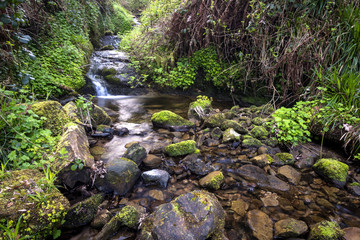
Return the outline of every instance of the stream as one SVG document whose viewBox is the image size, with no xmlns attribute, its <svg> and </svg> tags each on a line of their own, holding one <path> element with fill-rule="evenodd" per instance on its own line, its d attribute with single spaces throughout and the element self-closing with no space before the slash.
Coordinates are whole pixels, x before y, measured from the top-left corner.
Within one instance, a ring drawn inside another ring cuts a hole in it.
<svg viewBox="0 0 360 240">
<path fill-rule="evenodd" d="M 110 140 L 98 141 L 98 145 L 105 148 L 105 152 L 99 159 L 105 162 L 122 156 L 126 149 L 125 145 L 131 142 L 139 142 L 149 153 L 161 157 L 162 163 L 157 167 L 170 172 L 171 178 L 166 188 L 144 184 L 140 179 L 126 196 L 107 199 L 102 205 L 111 210 L 121 205 L 130 203 L 142 206 L 149 213 L 153 212 L 159 205 L 170 201 L 182 194 L 201 188 L 199 184 L 199 176 L 192 172 L 182 164 L 182 159 L 177 157 L 168 157 L 157 151 L 158 146 L 192 138 L 198 142 L 206 134 L 202 131 L 196 132 L 172 132 L 162 129 L 154 130 L 150 120 L 152 114 L 162 110 L 170 110 L 186 118 L 189 104 L 194 101 L 193 97 L 162 94 L 150 89 L 133 89 L 126 85 L 131 76 L 137 77 L 129 65 L 129 60 L 125 53 L 114 50 L 94 51 L 91 60 L 91 66 L 87 76 L 92 82 L 96 93 L 94 101 L 97 105 L 110 109 L 116 114 L 117 119 L 114 124 L 115 128 L 125 127 L 129 130 L 129 134 L 121 137 L 117 136 Z M 258 209 L 269 215 L 273 222 L 286 218 L 292 218 L 302 220 L 309 226 L 322 220 L 333 220 L 338 222 L 342 228 L 360 226 L 360 198 L 351 194 L 345 189 L 339 189 L 326 182 L 321 178 L 310 168 L 297 169 L 301 174 L 301 178 L 286 191 L 273 191 L 271 186 L 262 187 L 247 178 L 239 177 L 239 169 L 249 163 L 249 159 L 259 154 L 257 149 L 243 149 L 234 145 L 227 145 L 222 144 L 215 146 L 201 146 L 201 159 L 215 169 L 223 172 L 225 180 L 220 190 L 213 191 L 227 214 L 225 226 L 227 236 L 230 240 L 243 239 L 253 239 L 251 232 L 246 223 L 246 217 L 236 204 L 242 203 L 247 210 Z M 115 76 L 122 83 L 120 87 L 116 87 L 106 82 L 99 72 L 104 68 L 112 68 L 117 70 Z M 87 226 L 76 232 L 71 233 L 72 240 L 89 239 L 99 231 Z M 110 239 L 116 240 L 135 239 L 138 233 L 122 227 L 119 232 Z M 121 41 L 115 36 L 105 36 L 102 40 L 103 45 L 113 45 L 116 49 Z M 231 103 L 218 101 L 214 99 L 213 106 L 221 111 L 232 108 Z M 323 156 L 336 157 L 345 161 L 343 157 L 325 146 Z M 279 167 L 271 165 L 264 169 L 268 175 L 276 175 Z M 274 154 L 282 151 L 276 147 L 269 149 L 269 154 Z M 350 170 L 355 178 L 359 176 L 354 168 L 350 166 Z M 140 171 L 150 170 L 149 166 L 140 165 Z M 319 149 L 319 145 L 312 143 L 307 146 Z M 254 177 L 262 177 L 260 173 L 254 173 Z"/>
</svg>

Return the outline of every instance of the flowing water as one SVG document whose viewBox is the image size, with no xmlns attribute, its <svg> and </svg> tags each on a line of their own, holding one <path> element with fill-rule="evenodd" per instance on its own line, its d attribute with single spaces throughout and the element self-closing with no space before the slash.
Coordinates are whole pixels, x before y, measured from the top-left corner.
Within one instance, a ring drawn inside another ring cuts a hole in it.
<svg viewBox="0 0 360 240">
<path fill-rule="evenodd" d="M 301 182 L 297 185 L 291 185 L 289 192 L 275 193 L 260 187 L 255 183 L 238 177 L 239 168 L 249 163 L 247 159 L 257 155 L 256 151 L 245 151 L 223 147 L 203 147 L 201 149 L 203 160 L 209 163 L 216 169 L 222 170 L 225 177 L 225 183 L 221 190 L 216 191 L 215 193 L 227 213 L 226 226 L 227 234 L 230 240 L 241 239 L 251 239 L 245 216 L 238 214 L 237 209 L 232 206 L 233 202 L 240 199 L 247 202 L 249 210 L 260 209 L 271 217 L 274 222 L 278 220 L 291 217 L 305 221 L 309 225 L 324 219 L 338 221 L 343 227 L 354 226 L 360 226 L 359 198 L 349 194 L 346 190 L 335 188 L 323 180 L 310 169 L 301 169 Z M 169 110 L 186 117 L 189 104 L 195 98 L 161 94 L 149 89 L 140 91 L 144 94 L 130 94 L 134 91 L 130 88 L 118 89 L 106 83 L 99 73 L 99 69 L 112 67 L 117 70 L 116 77 L 125 82 L 130 76 L 134 74 L 128 64 L 128 59 L 125 53 L 113 50 L 95 51 L 91 60 L 91 67 L 87 75 L 91 80 L 96 90 L 95 104 L 111 109 L 117 113 L 117 119 L 115 123 L 116 127 L 125 127 L 129 129 L 129 135 L 124 137 L 115 136 L 111 141 L 103 142 L 107 152 L 100 157 L 105 162 L 110 159 L 120 157 L 125 151 L 125 144 L 136 141 L 146 148 L 148 152 L 154 151 L 154 146 L 190 138 L 189 133 L 172 133 L 161 130 L 156 131 L 152 129 L 150 118 L 153 113 L 162 110 Z M 120 199 L 110 199 L 108 204 L 109 208 L 116 208 L 119 204 L 133 203 L 142 206 L 149 212 L 154 211 L 159 205 L 170 201 L 179 195 L 199 188 L 198 177 L 179 165 L 182 159 L 164 157 L 161 168 L 166 170 L 173 176 L 167 188 L 145 185 L 140 181 L 134 186 L 133 190 Z M 123 229 L 111 239 L 135 239 L 136 235 L 127 229 Z M 88 239 L 97 231 L 87 227 L 82 232 L 71 239 Z M 102 40 L 104 45 L 113 44 L 116 48 L 120 40 L 112 36 L 107 36 Z M 232 106 L 227 102 L 214 102 L 215 108 L 228 108 Z M 334 156 L 333 150 L 325 150 L 324 155 Z M 271 174 L 277 171 L 277 167 L 272 167 L 267 171 Z M 201 139 L 201 134 L 196 133 L 193 137 L 197 140 Z M 350 171 L 356 171 L 353 167 Z"/>
</svg>

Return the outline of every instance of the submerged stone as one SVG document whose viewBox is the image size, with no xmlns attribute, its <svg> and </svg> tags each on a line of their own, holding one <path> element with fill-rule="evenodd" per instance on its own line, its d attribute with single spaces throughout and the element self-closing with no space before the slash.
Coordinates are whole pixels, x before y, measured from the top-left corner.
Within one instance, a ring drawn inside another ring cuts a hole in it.
<svg viewBox="0 0 360 240">
<path fill-rule="evenodd" d="M 171 144 L 165 147 L 165 153 L 169 155 L 170 156 L 181 156 L 193 153 L 197 150 L 196 147 L 196 142 L 192 140 L 188 140 L 177 143 Z"/>
<path fill-rule="evenodd" d="M 194 128 L 195 124 L 191 121 L 187 120 L 180 116 L 170 111 L 165 110 L 153 114 L 151 118 L 154 127 L 161 128 L 163 128 L 174 131 L 189 131 L 189 130 Z"/>
<path fill-rule="evenodd" d="M 346 183 L 349 167 L 348 165 L 339 161 L 335 159 L 319 159 L 313 166 L 313 170 L 321 176 L 324 177 L 332 182 L 338 187 L 343 188 Z"/>
<path fill-rule="evenodd" d="M 146 218 L 142 225 L 141 233 L 139 239 L 156 240 L 191 240 L 198 239 L 196 240 L 215 239 L 227 239 L 224 235 L 225 213 L 215 196 L 205 191 L 194 191 L 192 192 L 181 195 L 171 202 L 159 206 L 156 211 Z"/>
<path fill-rule="evenodd" d="M 308 228 L 307 224 L 303 221 L 294 219 L 292 218 L 288 218 L 290 219 L 284 219 L 279 221 L 275 223 L 275 237 L 282 238 L 286 238 L 297 237 L 307 232 Z"/>
<path fill-rule="evenodd" d="M 255 239 L 262 240 L 272 240 L 273 238 L 273 225 L 272 221 L 267 214 L 259 210 L 252 210 L 247 213 L 247 223 L 249 227 L 252 231 L 252 233 Z"/>
<path fill-rule="evenodd" d="M 322 221 L 312 226 L 310 231 L 309 240 L 336 240 L 341 239 L 341 238 L 344 234 L 344 232 L 340 227 L 338 223 L 330 221 Z"/>
<path fill-rule="evenodd" d="M 143 147 L 138 143 L 134 143 L 129 147 L 127 149 L 123 156 L 125 158 L 129 159 L 133 161 L 138 165 L 140 165 L 147 155 L 146 149 Z"/>
</svg>

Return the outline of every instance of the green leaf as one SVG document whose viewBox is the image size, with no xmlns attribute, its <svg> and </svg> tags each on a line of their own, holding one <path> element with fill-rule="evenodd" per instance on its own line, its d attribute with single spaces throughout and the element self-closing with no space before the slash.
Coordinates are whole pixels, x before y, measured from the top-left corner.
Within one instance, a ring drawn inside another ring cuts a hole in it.
<svg viewBox="0 0 360 240">
<path fill-rule="evenodd" d="M 56 229 L 53 233 L 53 239 L 58 239 L 56 238 L 60 237 L 61 233 L 61 230 L 60 229 Z"/>
<path fill-rule="evenodd" d="M 74 163 L 71 167 L 71 170 L 74 171 L 76 170 L 78 166 L 75 164 Z"/>
</svg>

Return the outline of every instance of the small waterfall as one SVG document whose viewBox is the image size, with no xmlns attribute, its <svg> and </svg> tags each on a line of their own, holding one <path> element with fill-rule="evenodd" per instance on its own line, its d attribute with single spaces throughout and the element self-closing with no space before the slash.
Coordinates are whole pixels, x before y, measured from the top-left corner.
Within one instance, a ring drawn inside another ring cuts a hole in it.
<svg viewBox="0 0 360 240">
<path fill-rule="evenodd" d="M 93 84 L 95 88 L 96 94 L 96 96 L 108 96 L 109 94 L 106 87 L 106 84 L 103 78 L 99 75 L 98 74 L 99 69 L 98 66 L 100 65 L 93 63 L 93 58 L 92 56 L 91 62 L 91 66 L 87 74 L 87 76 L 91 81 Z"/>
</svg>

